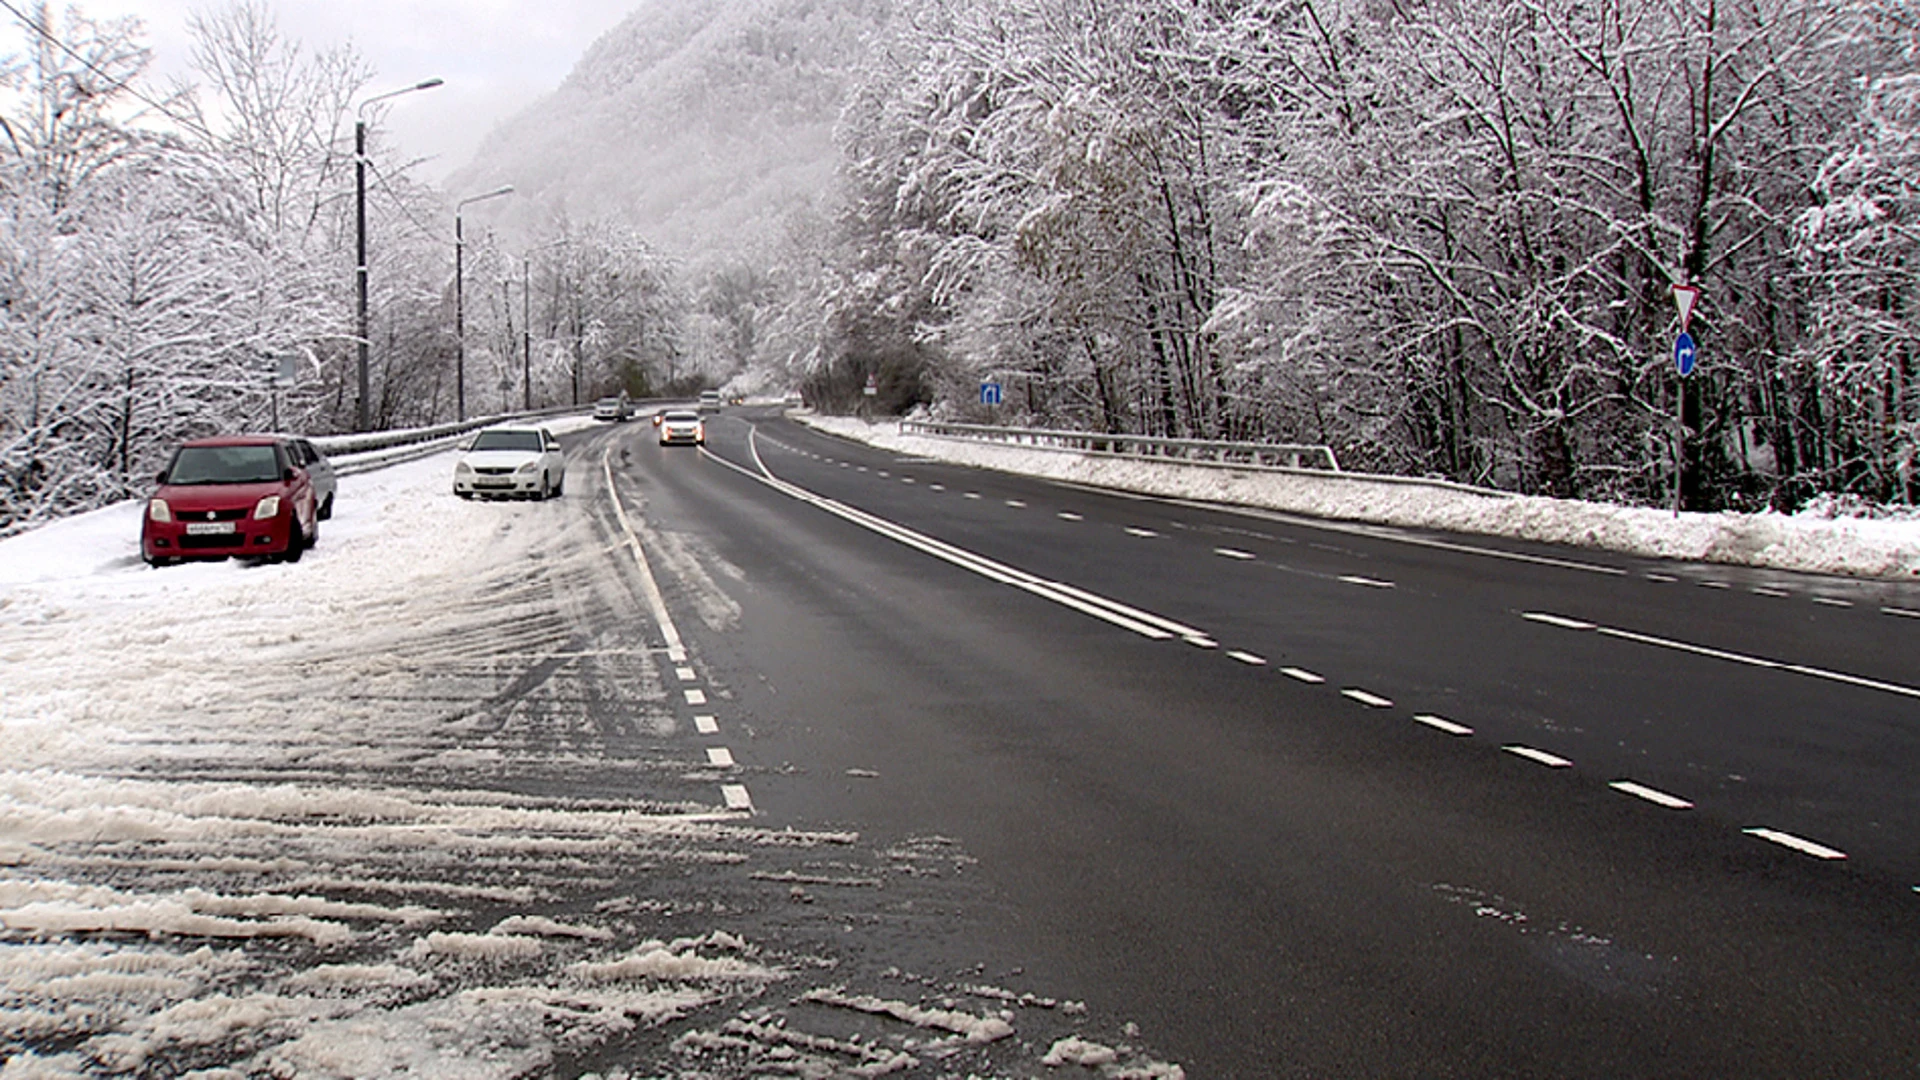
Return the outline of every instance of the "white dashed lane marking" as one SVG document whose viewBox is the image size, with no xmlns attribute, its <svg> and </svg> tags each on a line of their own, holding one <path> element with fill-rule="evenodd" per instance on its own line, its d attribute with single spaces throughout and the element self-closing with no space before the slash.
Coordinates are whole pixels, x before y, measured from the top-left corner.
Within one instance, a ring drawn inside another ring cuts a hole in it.
<svg viewBox="0 0 1920 1080">
<path fill-rule="evenodd" d="M 1694 803 L 1681 798 L 1637 783 L 1630 780 L 1618 780 L 1608 784 L 1611 788 L 1670 809 L 1690 809 L 1694 807 Z"/>
<path fill-rule="evenodd" d="M 710 735 L 717 734 L 719 730 L 716 717 L 708 715 L 698 715 L 693 718 L 696 729 L 700 734 Z"/>
<path fill-rule="evenodd" d="M 725 748 L 707 748 L 706 753 L 710 765 L 720 767 L 734 767 L 736 763 L 729 749 Z"/>
<path fill-rule="evenodd" d="M 675 669 L 676 677 L 681 681 L 696 681 L 698 677 L 694 669 L 687 667 L 678 667 Z"/>
<path fill-rule="evenodd" d="M 1374 588 L 1392 589 L 1396 587 L 1393 582 L 1374 579 L 1356 575 L 1346 575 L 1338 578 L 1340 582 Z"/>
<path fill-rule="evenodd" d="M 1717 581 L 1704 581 L 1698 583 L 1700 587 L 1712 589 L 1723 590 L 1731 589 L 1731 584 L 1727 582 Z"/>
<path fill-rule="evenodd" d="M 727 807 L 736 810 L 753 810 L 753 804 L 747 788 L 742 785 L 723 785 L 721 791 Z"/>
<path fill-rule="evenodd" d="M 1022 500 L 1012 499 L 1005 500 L 1005 505 L 1012 508 L 1026 508 L 1028 504 Z"/>
<path fill-rule="evenodd" d="M 700 706 L 707 704 L 707 698 L 703 690 L 697 689 L 687 689 L 683 691 L 685 698 L 687 704 L 691 706 Z"/>
<path fill-rule="evenodd" d="M 1566 768 L 1572 765 L 1572 761 L 1543 750 L 1514 744 L 1501 747 L 1505 751 L 1552 768 Z"/>
<path fill-rule="evenodd" d="M 1789 598 L 1792 594 L 1786 590 L 1765 586 L 1755 586 L 1749 591 L 1754 595 L 1773 598 Z"/>
<path fill-rule="evenodd" d="M 944 484 L 934 483 L 929 485 L 930 490 L 939 492 L 943 492 L 947 490 Z"/>
<path fill-rule="evenodd" d="M 1853 602 L 1847 600 L 1829 597 L 1820 596 L 1816 596 L 1812 598 L 1812 603 L 1841 608 L 1850 608 L 1854 606 Z"/>
<path fill-rule="evenodd" d="M 1804 838 L 1769 828 L 1749 828 L 1741 830 L 1746 834 L 1775 843 L 1814 857 L 1826 860 L 1843 860 L 1847 858 L 1845 853 Z"/>
<path fill-rule="evenodd" d="M 1129 535 L 1141 538 L 1154 538 L 1161 535 L 1154 530 L 1134 527 L 1127 527 L 1124 531 Z"/>
<path fill-rule="evenodd" d="M 1296 667 L 1285 667 L 1280 669 L 1282 674 L 1301 682 L 1311 684 L 1320 684 L 1326 682 L 1324 677 L 1311 671 Z"/>
<path fill-rule="evenodd" d="M 1058 518 L 1065 521 L 1073 522 L 1084 521 L 1083 515 L 1068 511 L 1063 511 L 1056 514 Z"/>
<path fill-rule="evenodd" d="M 1883 607 L 1881 610 L 1883 614 L 1901 617 L 1920 619 L 1920 610 L 1916 610 L 1893 607 Z"/>
<path fill-rule="evenodd" d="M 1355 701 L 1373 708 L 1390 708 L 1394 703 L 1390 700 L 1360 688 L 1349 687 L 1341 690 L 1342 695 Z"/>
<path fill-rule="evenodd" d="M 1239 560 L 1254 560 L 1258 558 L 1256 554 L 1242 550 L 1229 548 L 1215 548 L 1214 553 L 1223 557 Z"/>
<path fill-rule="evenodd" d="M 1646 580 L 1658 583 L 1673 583 L 1679 581 L 1676 576 L 1660 573 L 1650 573 L 1645 574 Z"/>
<path fill-rule="evenodd" d="M 978 500 L 982 498 L 981 494 L 974 492 L 965 492 L 963 498 L 971 500 Z"/>
<path fill-rule="evenodd" d="M 1253 666 L 1264 666 L 1267 662 L 1263 657 L 1243 651 L 1233 650 L 1226 654 L 1234 659 Z"/>
<path fill-rule="evenodd" d="M 1473 729 L 1469 727 L 1436 715 L 1428 714 L 1418 714 L 1413 717 L 1414 721 L 1456 737 L 1464 737 L 1473 735 Z"/>
</svg>

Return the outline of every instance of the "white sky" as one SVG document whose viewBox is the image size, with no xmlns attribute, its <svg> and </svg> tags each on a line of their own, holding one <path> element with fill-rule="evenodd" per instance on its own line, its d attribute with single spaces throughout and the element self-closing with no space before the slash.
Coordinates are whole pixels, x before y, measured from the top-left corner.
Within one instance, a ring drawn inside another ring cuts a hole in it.
<svg viewBox="0 0 1920 1080">
<path fill-rule="evenodd" d="M 378 72 L 373 88 L 376 92 L 439 76 L 446 85 L 394 101 L 386 124 L 400 150 L 409 157 L 431 158 L 417 172 L 418 179 L 436 183 L 467 162 L 489 130 L 557 87 L 591 43 L 620 22 L 639 0 L 564 0 L 539 4 L 532 0 L 266 0 L 287 37 L 313 49 L 352 41 Z M 148 45 L 156 52 L 150 78 L 161 85 L 171 76 L 188 74 L 187 20 L 192 11 L 223 8 L 226 0 L 76 0 L 82 13 L 97 20 L 134 14 L 146 22 Z M 19 31 L 11 27 L 6 50 L 11 51 Z"/>
</svg>

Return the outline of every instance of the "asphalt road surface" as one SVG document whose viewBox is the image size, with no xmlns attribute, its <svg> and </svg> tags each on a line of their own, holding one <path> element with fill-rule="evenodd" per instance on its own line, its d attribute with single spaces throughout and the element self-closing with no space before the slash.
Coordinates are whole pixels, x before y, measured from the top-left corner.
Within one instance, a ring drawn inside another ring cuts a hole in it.
<svg viewBox="0 0 1920 1080">
<path fill-rule="evenodd" d="M 956 880 L 937 917 L 875 928 L 874 953 L 920 945 L 928 964 L 965 959 L 1137 1024 L 1140 1039 L 1193 1076 L 1899 1077 L 1920 1071 L 1920 594 L 1910 587 L 1655 562 L 1477 538 L 1394 532 L 1096 492 L 899 456 L 817 434 L 770 413 L 734 409 L 711 420 L 707 449 L 656 447 L 645 423 L 595 433 L 573 452 L 608 455 L 616 492 L 655 545 L 704 556 L 652 560 L 662 602 L 702 676 L 722 690 L 716 733 L 760 824 L 954 844 Z"/>
</svg>

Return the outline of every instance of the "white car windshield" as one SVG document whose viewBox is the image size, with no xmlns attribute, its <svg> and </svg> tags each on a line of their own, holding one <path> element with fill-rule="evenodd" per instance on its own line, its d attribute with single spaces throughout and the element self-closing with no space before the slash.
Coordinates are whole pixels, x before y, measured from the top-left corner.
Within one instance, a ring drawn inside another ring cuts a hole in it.
<svg viewBox="0 0 1920 1080">
<path fill-rule="evenodd" d="M 543 449 L 540 433 L 531 431 L 484 431 L 477 436 L 471 448 L 475 451 L 497 450 L 538 452 Z"/>
</svg>

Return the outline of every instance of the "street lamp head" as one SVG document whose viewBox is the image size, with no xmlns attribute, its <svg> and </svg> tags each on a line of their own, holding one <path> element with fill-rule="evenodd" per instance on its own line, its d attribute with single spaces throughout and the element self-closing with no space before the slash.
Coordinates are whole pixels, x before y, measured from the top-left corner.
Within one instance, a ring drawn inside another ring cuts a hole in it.
<svg viewBox="0 0 1920 1080">
<path fill-rule="evenodd" d="M 505 185 L 494 190 L 460 200 L 456 205 L 456 213 L 466 205 L 476 202 L 513 193 L 515 188 L 511 185 Z"/>
<path fill-rule="evenodd" d="M 361 102 L 357 109 L 357 115 L 364 120 L 366 108 L 377 102 L 410 92 L 434 88 L 444 84 L 444 80 L 436 76 L 413 85 L 369 97 Z"/>
</svg>

